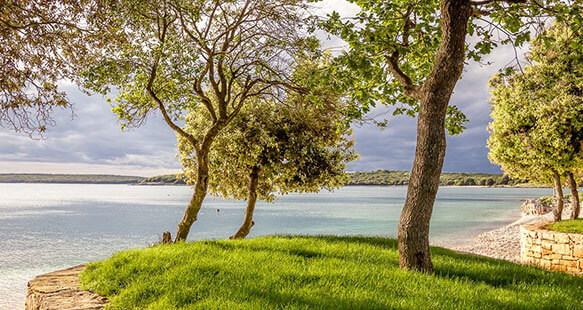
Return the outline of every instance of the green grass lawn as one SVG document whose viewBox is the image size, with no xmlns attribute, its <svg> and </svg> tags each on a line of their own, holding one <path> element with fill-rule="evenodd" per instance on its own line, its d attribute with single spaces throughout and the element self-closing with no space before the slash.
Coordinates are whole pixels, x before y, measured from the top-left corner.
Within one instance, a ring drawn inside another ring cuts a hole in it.
<svg viewBox="0 0 583 310">
<path fill-rule="evenodd" d="M 174 244 L 121 252 L 104 261 L 91 263 L 81 275 L 82 288 L 92 290 L 109 298 L 111 309 L 583 309 L 583 278 L 557 272 L 549 272 L 534 267 L 518 265 L 504 261 L 460 254 L 441 248 L 431 248 L 436 272 L 432 275 L 399 270 L 397 245 L 394 239 L 367 237 L 299 236 L 275 236 L 244 240 L 206 241 Z"/>
<path fill-rule="evenodd" d="M 583 218 L 579 218 L 581 219 L 567 220 L 561 221 L 548 225 L 547 228 L 556 231 L 568 233 L 576 233 L 583 234 Z"/>
</svg>

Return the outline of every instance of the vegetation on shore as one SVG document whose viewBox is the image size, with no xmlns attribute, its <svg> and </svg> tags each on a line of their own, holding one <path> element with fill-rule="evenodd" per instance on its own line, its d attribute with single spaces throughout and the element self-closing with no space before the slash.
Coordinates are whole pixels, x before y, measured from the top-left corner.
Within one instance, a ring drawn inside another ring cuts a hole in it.
<svg viewBox="0 0 583 310">
<path fill-rule="evenodd" d="M 146 178 L 140 182 L 140 184 L 147 185 L 186 185 L 186 182 L 181 178 L 174 174 L 171 174 L 167 175 L 163 175 Z"/>
<path fill-rule="evenodd" d="M 399 270 L 397 240 L 377 237 L 295 236 L 274 236 L 244 240 L 227 240 L 205 241 L 171 244 L 121 252 L 106 260 L 89 264 L 81 276 L 82 288 L 101 294 L 109 299 L 111 309 L 272 309 L 276 308 L 297 309 L 321 308 L 340 309 L 404 308 L 413 309 L 457 309 L 462 308 L 481 309 L 504 308 L 542 309 L 578 309 L 583 301 L 583 278 L 493 259 L 457 253 L 441 248 L 431 248 L 435 269 L 434 275 Z"/>
<path fill-rule="evenodd" d="M 0 183 L 70 183 L 123 184 L 160 185 L 186 185 L 186 182 L 180 176 L 172 174 L 149 177 L 148 178 L 132 176 L 102 175 L 46 174 L 0 174 Z M 528 187 L 542 187 L 543 185 L 509 177 L 501 174 L 473 173 L 442 173 L 440 180 L 440 186 L 505 186 Z M 410 172 L 404 171 L 376 170 L 377 171 L 359 172 L 348 172 L 349 180 L 346 185 L 407 185 L 409 181 Z"/>
<path fill-rule="evenodd" d="M 578 219 L 565 220 L 558 222 L 556 222 L 546 227 L 549 229 L 560 232 L 568 233 L 572 233 L 583 234 L 583 217 Z"/>
<path fill-rule="evenodd" d="M 104 184 L 136 184 L 146 179 L 147 178 L 134 176 L 110 175 L 77 174 L 0 174 L 0 183 L 69 183 Z"/>
<path fill-rule="evenodd" d="M 440 186 L 515 186 L 529 181 L 509 177 L 501 174 L 473 173 L 442 173 L 440 179 Z M 349 173 L 350 179 L 349 185 L 406 185 L 409 183 L 410 171 L 404 171 L 376 170 L 367 172 L 357 172 Z"/>
<path fill-rule="evenodd" d="M 130 184 L 153 185 L 186 185 L 184 179 L 177 175 L 172 174 L 149 177 L 148 178 L 133 176 L 101 175 L 50 174 L 0 174 L 0 183 L 84 183 L 107 184 Z M 440 179 L 440 186 L 505 186 L 528 187 L 542 187 L 543 185 L 533 183 L 523 180 L 508 177 L 501 174 L 473 173 L 443 173 Z M 404 171 L 376 170 L 377 171 L 359 172 L 348 172 L 349 180 L 346 185 L 407 185 L 409 181 L 410 172 Z"/>
</svg>

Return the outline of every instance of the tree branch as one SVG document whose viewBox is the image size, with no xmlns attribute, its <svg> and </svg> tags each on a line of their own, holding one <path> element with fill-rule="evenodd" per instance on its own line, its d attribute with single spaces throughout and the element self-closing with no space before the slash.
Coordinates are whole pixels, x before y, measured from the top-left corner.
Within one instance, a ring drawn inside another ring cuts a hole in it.
<svg viewBox="0 0 583 310">
<path fill-rule="evenodd" d="M 410 97 L 417 99 L 421 99 L 421 87 L 414 84 L 411 78 L 403 72 L 399 66 L 398 61 L 398 52 L 394 51 L 391 56 L 387 57 L 388 70 L 400 83 L 403 88 L 405 94 Z"/>
<path fill-rule="evenodd" d="M 198 141 L 194 136 L 186 132 L 181 128 L 173 122 L 166 109 L 164 105 L 160 99 L 153 90 L 153 84 L 155 80 L 160 60 L 160 54 L 158 54 L 153 65 L 151 70 L 149 79 L 146 88 L 150 97 L 154 100 L 161 112 L 166 123 L 176 132 L 185 138 L 195 147 L 197 147 Z M 162 32 L 160 38 L 162 42 L 160 46 L 162 49 L 167 29 L 168 24 L 167 26 L 166 22 L 163 27 Z"/>
</svg>

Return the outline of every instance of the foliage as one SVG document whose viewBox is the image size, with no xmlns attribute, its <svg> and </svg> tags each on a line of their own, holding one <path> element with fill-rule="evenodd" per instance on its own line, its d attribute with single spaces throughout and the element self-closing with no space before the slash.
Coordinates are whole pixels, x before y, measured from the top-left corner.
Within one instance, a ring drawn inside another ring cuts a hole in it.
<svg viewBox="0 0 583 310">
<path fill-rule="evenodd" d="M 117 106 L 112 110 L 118 114 L 123 128 L 127 126 L 140 126 L 152 112 L 159 110 L 172 128 L 182 135 L 177 123 L 171 124 L 182 119 L 189 111 L 202 107 L 207 109 L 213 125 L 228 123 L 245 103 L 254 98 L 277 95 L 274 89 L 288 83 L 296 55 L 300 53 L 309 53 L 318 47 L 317 40 L 306 36 L 305 7 L 302 1 L 292 0 L 268 1 L 264 0 L 244 1 L 130 1 L 120 0 L 109 3 L 106 18 L 95 23 L 102 31 L 104 39 L 100 48 L 102 55 L 84 73 L 84 87 L 107 95 L 113 86 L 120 91 L 112 102 Z M 218 106 L 211 106 L 209 96 L 219 98 Z"/>
<path fill-rule="evenodd" d="M 515 179 L 499 174 L 475 173 L 443 173 L 440 178 L 440 185 L 445 186 L 451 185 L 462 186 L 470 186 L 474 185 L 485 186 L 500 186 L 504 185 L 511 186 L 526 183 L 527 180 Z M 368 172 L 349 172 L 350 180 L 347 185 L 407 185 L 409 181 L 410 171 L 399 171 L 377 170 Z"/>
<path fill-rule="evenodd" d="M 359 119 L 378 103 L 395 106 L 394 115 L 403 114 L 413 117 L 419 112 L 418 104 L 425 81 L 434 69 L 434 62 L 442 41 L 441 16 L 440 6 L 444 1 L 408 1 L 350 0 L 362 9 L 355 18 L 343 18 L 336 12 L 328 16 L 328 19 L 321 23 L 322 28 L 349 43 L 350 49 L 341 53 L 330 71 L 323 73 L 323 77 L 332 87 L 345 91 L 350 90 L 352 107 L 349 117 Z M 560 0 L 524 1 L 477 1 L 454 5 L 471 5 L 473 12 L 466 30 L 473 40 L 466 40 L 466 55 L 470 60 L 479 61 L 499 45 L 509 45 L 520 46 L 529 41 L 534 25 L 543 25 L 552 14 L 559 20 L 575 20 L 571 26 L 578 30 L 581 23 L 581 7 L 576 4 L 570 4 Z M 447 111 L 446 127 L 450 134 L 457 135 L 463 131 L 468 120 L 458 107 L 451 105 Z"/>
<path fill-rule="evenodd" d="M 174 174 L 169 174 L 171 175 L 163 175 L 146 178 L 140 181 L 140 184 L 149 185 L 157 184 L 164 185 L 172 184 L 173 185 L 186 185 L 186 183 L 183 179 L 178 176 Z"/>
<path fill-rule="evenodd" d="M 572 233 L 583 234 L 583 219 L 573 219 L 569 220 L 565 220 L 558 222 L 553 223 L 547 226 L 546 228 L 552 230 L 560 232 L 568 233 Z"/>
<path fill-rule="evenodd" d="M 139 183 L 145 179 L 144 177 L 112 175 L 93 175 L 71 174 L 0 174 L 0 183 L 76 183 L 99 184 L 134 184 Z"/>
<path fill-rule="evenodd" d="M 488 128 L 492 136 L 488 139 L 489 157 L 492 162 L 501 165 L 503 170 L 511 176 L 532 179 L 541 182 L 549 182 L 553 171 L 563 174 L 568 171 L 576 172 L 583 163 L 581 153 L 581 142 L 583 137 L 583 56 L 579 49 L 574 48 L 576 41 L 569 29 L 558 23 L 532 42 L 533 47 L 528 57 L 533 63 L 525 67 L 523 72 L 515 71 L 497 74 L 491 81 L 493 87 L 491 101 L 493 107 L 492 116 L 493 121 Z"/>
<path fill-rule="evenodd" d="M 106 296 L 112 309 L 310 309 L 314 308 L 335 309 L 491 309 L 496 308 L 529 309 L 578 309 L 583 301 L 583 279 L 559 272 L 550 272 L 538 268 L 466 254 L 460 254 L 441 248 L 432 248 L 435 265 L 435 274 L 413 273 L 398 269 L 397 240 L 376 237 L 296 236 L 278 236 L 241 240 L 222 240 L 181 243 L 121 252 L 106 260 L 89 264 L 81 276 L 81 287 Z"/>
<path fill-rule="evenodd" d="M 94 1 L 75 0 L 1 0 L 0 8 L 0 126 L 8 127 L 34 135 L 43 133 L 47 127 L 54 124 L 52 113 L 55 108 L 71 108 L 71 103 L 65 93 L 58 88 L 63 79 L 76 80 L 75 74 L 79 67 L 91 54 L 86 48 L 86 44 L 90 39 L 90 30 L 83 28 L 83 21 L 90 19 L 95 5 Z"/>
<path fill-rule="evenodd" d="M 353 140 L 347 136 L 351 133 L 339 122 L 342 111 L 342 104 L 334 97 L 328 98 L 318 97 L 322 104 L 315 104 L 305 97 L 292 95 L 286 102 L 260 101 L 243 109 L 224 131 L 216 139 L 209 156 L 209 193 L 229 199 L 247 199 L 250 173 L 255 169 L 259 171 L 258 195 L 259 199 L 271 201 L 278 195 L 294 192 L 317 192 L 323 187 L 329 189 L 343 185 L 347 177 L 344 171 L 346 164 L 356 158 Z M 191 145 L 183 138 L 179 137 L 178 147 L 185 177 L 190 183 L 194 183 L 198 171 L 196 156 Z M 194 111 L 186 118 L 187 132 L 197 134 L 205 127 L 208 117 L 198 111 Z"/>
<path fill-rule="evenodd" d="M 185 240 L 206 196 L 208 184 L 208 155 L 215 138 L 237 115 L 248 104 L 267 99 L 283 100 L 292 91 L 305 93 L 292 75 L 300 56 L 315 57 L 319 54 L 319 42 L 308 34 L 311 18 L 304 0 L 244 0 L 180 1 L 176 0 L 150 1 L 112 0 L 107 5 L 105 17 L 94 24 L 102 31 L 104 40 L 97 46 L 102 55 L 83 74 L 85 87 L 103 94 L 110 93 L 112 87 L 119 88 L 114 110 L 121 121 L 122 128 L 142 125 L 149 115 L 159 111 L 167 125 L 189 143 L 197 159 L 197 176 L 192 197 L 178 226 L 175 240 Z M 208 121 L 196 135 L 186 132 L 183 123 L 188 112 L 202 110 Z"/>
</svg>

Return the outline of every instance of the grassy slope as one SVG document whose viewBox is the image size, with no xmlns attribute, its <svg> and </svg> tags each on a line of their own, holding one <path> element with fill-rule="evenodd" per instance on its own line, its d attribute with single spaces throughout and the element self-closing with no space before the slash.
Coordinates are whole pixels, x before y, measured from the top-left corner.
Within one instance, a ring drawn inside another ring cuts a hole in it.
<svg viewBox="0 0 583 310">
<path fill-rule="evenodd" d="M 566 220 L 554 223 L 546 227 L 549 229 L 561 232 L 570 233 L 574 233 L 583 234 L 583 218 L 579 218 L 579 219 L 570 220 Z"/>
<path fill-rule="evenodd" d="M 432 248 L 435 275 L 401 271 L 398 267 L 398 254 L 396 241 L 392 239 L 365 237 L 297 237 L 280 236 L 243 240 L 206 241 L 177 244 L 121 252 L 107 260 L 90 264 L 81 276 L 82 287 L 109 297 L 112 309 L 272 309 L 276 308 L 297 309 L 384 309 L 395 308 L 418 309 L 496 309 L 505 308 L 542 309 L 581 309 L 583 305 L 583 278 L 502 261 L 460 254 L 441 248 Z"/>
</svg>

